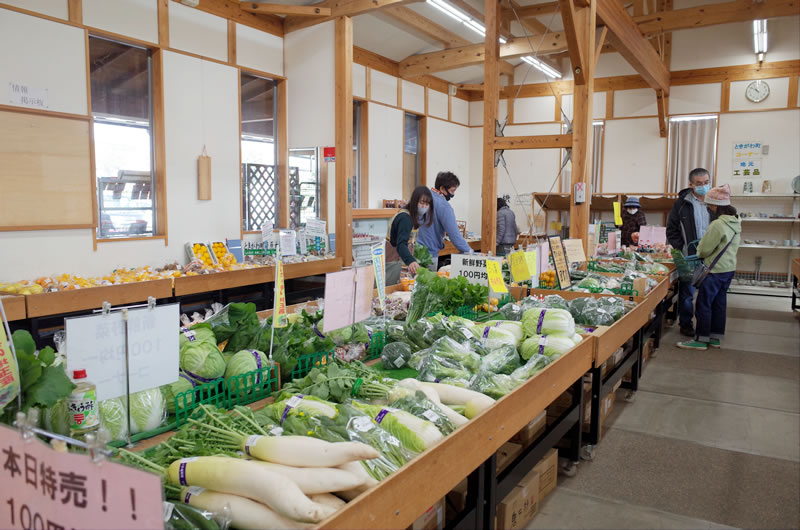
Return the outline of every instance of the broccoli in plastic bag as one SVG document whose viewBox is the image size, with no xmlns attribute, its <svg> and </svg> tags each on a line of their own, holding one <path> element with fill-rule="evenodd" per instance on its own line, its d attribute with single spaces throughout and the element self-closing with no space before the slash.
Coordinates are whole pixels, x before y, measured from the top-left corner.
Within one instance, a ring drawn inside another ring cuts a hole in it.
<svg viewBox="0 0 800 530">
<path fill-rule="evenodd" d="M 401 410 L 408 412 L 421 419 L 427 420 L 433 423 L 443 435 L 447 435 L 454 431 L 456 427 L 438 406 L 428 398 L 424 392 L 397 386 L 392 391 L 390 395 L 390 405 Z"/>
<path fill-rule="evenodd" d="M 424 360 L 430 353 L 430 348 L 426 348 L 413 353 L 407 363 L 409 367 L 413 368 L 415 370 L 419 371 L 422 366 Z"/>
<path fill-rule="evenodd" d="M 406 329 L 404 323 L 399 321 L 387 321 L 386 326 L 386 336 L 387 342 L 403 342 L 412 345 L 411 341 L 407 338 Z"/>
<path fill-rule="evenodd" d="M 498 313 L 501 315 L 502 319 L 507 320 L 519 321 L 522 319 L 522 315 L 524 311 L 523 307 L 515 303 L 509 303 L 500 308 Z"/>
<path fill-rule="evenodd" d="M 559 295 L 546 295 L 543 300 L 543 305 L 548 308 L 555 309 L 557 308 L 560 309 L 568 310 L 568 306 L 567 302 L 564 298 Z"/>
<path fill-rule="evenodd" d="M 401 342 L 394 342 L 385 345 L 381 357 L 384 367 L 388 369 L 399 369 L 406 365 L 412 356 L 412 352 L 410 347 L 408 344 Z"/>
<path fill-rule="evenodd" d="M 597 300 L 598 307 L 604 309 L 610 313 L 614 319 L 615 322 L 621 318 L 625 313 L 625 308 L 623 299 L 619 297 L 604 297 Z"/>
<path fill-rule="evenodd" d="M 508 394 L 523 382 L 505 374 L 498 374 L 482 371 L 476 376 L 471 385 L 471 389 L 475 391 L 480 392 L 493 398 L 498 399 Z"/>
<path fill-rule="evenodd" d="M 533 308 L 537 308 L 546 307 L 543 301 L 535 297 L 529 296 L 520 301 L 519 305 L 524 315 L 524 311 Z"/>
</svg>

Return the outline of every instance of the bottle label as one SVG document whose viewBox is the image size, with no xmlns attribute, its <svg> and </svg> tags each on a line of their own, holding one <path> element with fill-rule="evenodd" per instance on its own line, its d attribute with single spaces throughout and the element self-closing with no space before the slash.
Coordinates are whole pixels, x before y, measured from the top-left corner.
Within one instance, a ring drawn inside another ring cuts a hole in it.
<svg viewBox="0 0 800 530">
<path fill-rule="evenodd" d="M 96 388 L 81 392 L 76 392 L 70 395 L 68 399 L 68 408 L 70 416 L 70 428 L 73 430 L 87 430 L 97 426 L 99 422 L 97 407 Z"/>
</svg>

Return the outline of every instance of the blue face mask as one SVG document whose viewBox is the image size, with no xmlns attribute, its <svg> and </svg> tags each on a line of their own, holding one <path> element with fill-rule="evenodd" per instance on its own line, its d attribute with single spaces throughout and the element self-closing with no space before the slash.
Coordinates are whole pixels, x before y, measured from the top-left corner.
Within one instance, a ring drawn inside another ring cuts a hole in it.
<svg viewBox="0 0 800 530">
<path fill-rule="evenodd" d="M 707 185 L 695 187 L 694 190 L 695 193 L 701 196 L 704 196 L 710 189 L 710 185 L 707 184 Z"/>
<path fill-rule="evenodd" d="M 420 216 L 420 217 L 424 217 L 428 212 L 429 210 L 429 206 L 418 206 L 418 212 Z"/>
</svg>

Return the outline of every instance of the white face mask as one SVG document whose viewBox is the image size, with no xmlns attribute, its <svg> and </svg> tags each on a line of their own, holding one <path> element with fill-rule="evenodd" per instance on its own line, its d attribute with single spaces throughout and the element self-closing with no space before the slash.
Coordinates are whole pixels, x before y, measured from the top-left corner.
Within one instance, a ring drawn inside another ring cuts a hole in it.
<svg viewBox="0 0 800 530">
<path fill-rule="evenodd" d="M 637 214 L 638 210 L 637 208 L 629 208 L 625 210 L 631 215 Z"/>
<path fill-rule="evenodd" d="M 418 212 L 420 216 L 424 216 L 428 213 L 429 209 L 429 206 L 425 206 L 419 205 L 418 208 Z"/>
</svg>

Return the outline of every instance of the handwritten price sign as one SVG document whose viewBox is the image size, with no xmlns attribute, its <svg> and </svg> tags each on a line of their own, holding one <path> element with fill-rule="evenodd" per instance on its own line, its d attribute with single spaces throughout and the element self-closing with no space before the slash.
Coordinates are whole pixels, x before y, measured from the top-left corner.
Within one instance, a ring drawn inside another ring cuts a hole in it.
<svg viewBox="0 0 800 530">
<path fill-rule="evenodd" d="M 0 508 L 0 529 L 37 529 L 60 530 L 79 528 L 84 529 L 142 529 L 163 528 L 161 482 L 157 475 L 111 462 L 105 462 L 100 465 L 93 463 L 87 455 L 57 452 L 37 439 L 24 441 L 19 431 L 0 425 L 0 459 L 3 463 L 0 481 L 2 485 L 2 504 Z"/>
<path fill-rule="evenodd" d="M 508 291 L 503 280 L 500 263 L 492 260 L 487 260 L 486 265 L 488 277 L 488 283 L 491 290 L 495 293 L 507 293 Z"/>
</svg>

